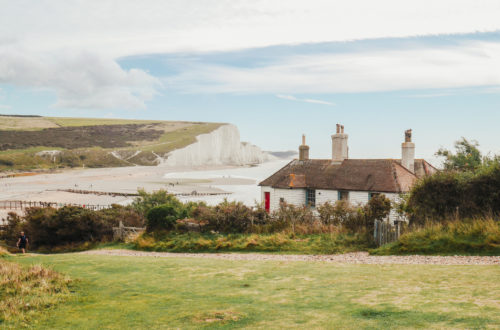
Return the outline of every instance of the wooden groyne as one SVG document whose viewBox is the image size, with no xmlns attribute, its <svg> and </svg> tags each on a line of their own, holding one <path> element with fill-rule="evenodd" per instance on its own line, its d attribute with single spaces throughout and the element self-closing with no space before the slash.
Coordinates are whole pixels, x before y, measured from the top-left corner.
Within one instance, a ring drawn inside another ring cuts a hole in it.
<svg viewBox="0 0 500 330">
<path fill-rule="evenodd" d="M 112 192 L 108 192 L 89 190 L 65 189 L 57 189 L 56 191 L 73 193 L 80 194 L 91 194 L 101 196 L 110 196 L 115 197 L 119 196 L 122 197 L 136 197 L 141 196 L 137 193 L 126 193 Z M 178 196 L 186 197 L 193 196 L 208 196 L 227 195 L 232 194 L 228 192 L 220 193 L 216 192 L 210 193 L 200 193 L 196 191 L 193 191 L 189 193 L 174 193 L 171 195 Z"/>
</svg>

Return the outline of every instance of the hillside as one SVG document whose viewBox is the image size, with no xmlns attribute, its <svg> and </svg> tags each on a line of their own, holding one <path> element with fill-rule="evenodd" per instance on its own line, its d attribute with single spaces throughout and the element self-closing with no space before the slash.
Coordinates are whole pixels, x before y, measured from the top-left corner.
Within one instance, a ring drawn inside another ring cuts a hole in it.
<svg viewBox="0 0 500 330">
<path fill-rule="evenodd" d="M 166 155 L 175 150 L 180 149 L 196 142 L 199 135 L 210 133 L 224 125 L 220 123 L 214 123 L 112 119 L 70 118 L 43 117 L 33 116 L 15 116 L 1 115 L 0 120 L 0 171 L 43 169 L 74 167 L 112 167 L 136 165 L 157 165 L 165 159 Z"/>
</svg>

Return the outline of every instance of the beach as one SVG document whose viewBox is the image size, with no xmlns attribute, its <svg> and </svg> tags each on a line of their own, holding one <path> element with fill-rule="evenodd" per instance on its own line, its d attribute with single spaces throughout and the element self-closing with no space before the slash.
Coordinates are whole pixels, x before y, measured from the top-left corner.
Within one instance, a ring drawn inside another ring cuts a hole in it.
<svg viewBox="0 0 500 330">
<path fill-rule="evenodd" d="M 61 204 L 96 205 L 105 205 L 117 204 L 126 205 L 131 203 L 138 189 L 143 189 L 150 192 L 162 189 L 177 195 L 183 201 L 204 201 L 212 205 L 219 203 L 224 199 L 241 201 L 248 205 L 253 205 L 256 201 L 260 201 L 260 190 L 258 183 L 286 164 L 290 160 L 276 160 L 253 166 L 206 166 L 188 167 L 138 166 L 115 168 L 77 169 L 69 169 L 54 173 L 41 173 L 36 175 L 0 178 L 0 201 L 8 201 L 47 202 Z M 5 217 L 10 210 L 0 210 L 0 218 Z M 76 193 L 71 191 L 79 191 L 85 193 Z"/>
</svg>

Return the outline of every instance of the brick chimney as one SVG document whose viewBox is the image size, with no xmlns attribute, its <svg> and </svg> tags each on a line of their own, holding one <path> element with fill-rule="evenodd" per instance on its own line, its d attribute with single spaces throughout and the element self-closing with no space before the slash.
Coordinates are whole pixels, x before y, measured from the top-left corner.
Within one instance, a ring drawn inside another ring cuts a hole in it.
<svg viewBox="0 0 500 330">
<path fill-rule="evenodd" d="M 302 145 L 299 146 L 299 160 L 301 161 L 308 160 L 309 158 L 309 146 L 306 145 L 305 136 L 306 135 L 302 135 Z"/>
<path fill-rule="evenodd" d="M 346 159 L 348 159 L 348 135 L 344 133 L 344 126 L 337 123 L 336 128 L 336 134 L 332 135 L 332 160 L 335 162 L 341 162 Z"/>
<path fill-rule="evenodd" d="M 403 167 L 404 167 L 413 173 L 415 172 L 414 166 L 415 160 L 415 145 L 412 141 L 412 130 L 410 129 L 405 131 L 405 141 L 402 145 L 402 158 L 401 163 Z"/>
</svg>

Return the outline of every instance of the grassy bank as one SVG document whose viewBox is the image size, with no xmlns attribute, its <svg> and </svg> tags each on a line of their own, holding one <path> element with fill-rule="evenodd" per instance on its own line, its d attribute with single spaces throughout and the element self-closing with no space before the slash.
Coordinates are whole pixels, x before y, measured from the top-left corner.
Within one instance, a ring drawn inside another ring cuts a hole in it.
<svg viewBox="0 0 500 330">
<path fill-rule="evenodd" d="M 220 127 L 221 123 L 133 120 L 111 119 L 36 117 L 15 117 L 3 116 L 0 125 L 0 171 L 27 171 L 37 169 L 49 169 L 71 167 L 115 167 L 137 165 L 157 165 L 157 154 L 162 155 L 195 142 L 198 135 L 209 133 Z M 42 153 L 44 151 L 55 151 L 59 151 L 56 155 Z"/>
<path fill-rule="evenodd" d="M 135 241 L 134 248 L 140 250 L 170 252 L 262 252 L 308 254 L 333 254 L 357 251 L 365 251 L 372 247 L 367 241 L 363 235 L 343 234 L 334 233 L 330 234 L 298 235 L 287 233 L 261 234 L 231 234 L 189 233 L 182 234 L 168 233 L 151 235 L 147 234 L 142 235 Z"/>
<path fill-rule="evenodd" d="M 0 328 L 6 328 L 22 326 L 30 326 L 37 323 L 32 323 L 33 319 L 39 317 L 41 312 L 47 310 L 68 299 L 70 294 L 68 288 L 69 278 L 51 270 L 38 265 L 27 266 L 23 267 L 15 263 L 6 260 L 0 256 Z"/>
<path fill-rule="evenodd" d="M 335 328 L 362 329 L 385 328 L 494 328 L 500 325 L 500 312 L 498 304 L 500 276 L 497 266 L 370 265 L 328 264 L 317 262 L 237 261 L 194 258 L 113 257 L 71 254 L 27 257 L 17 258 L 24 264 L 42 264 L 80 280 L 71 299 L 33 321 L 34 328 L 79 329 L 181 328 L 185 329 L 206 328 Z"/>
<path fill-rule="evenodd" d="M 489 219 L 484 220 L 464 221 L 456 221 L 443 224 L 428 224 L 421 228 L 416 229 L 401 236 L 397 242 L 391 243 L 370 252 L 380 255 L 405 254 L 446 255 L 456 254 L 473 255 L 500 255 L 500 222 Z"/>
</svg>

